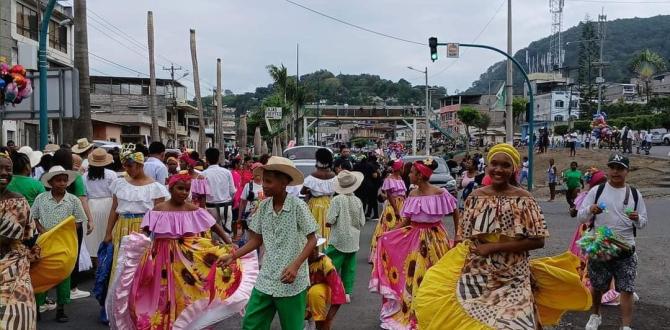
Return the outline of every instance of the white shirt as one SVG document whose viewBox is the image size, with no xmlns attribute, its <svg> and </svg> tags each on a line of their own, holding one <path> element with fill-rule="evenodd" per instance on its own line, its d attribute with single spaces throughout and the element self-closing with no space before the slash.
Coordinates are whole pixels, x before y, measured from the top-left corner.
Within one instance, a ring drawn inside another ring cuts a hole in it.
<svg viewBox="0 0 670 330">
<path fill-rule="evenodd" d="M 166 165 L 162 161 L 154 157 L 150 157 L 145 160 L 144 167 L 144 173 L 155 181 L 161 184 L 165 185 L 168 177 L 168 170 Z"/>
<path fill-rule="evenodd" d="M 232 199 L 236 191 L 234 184 L 232 175 L 230 171 L 217 165 L 210 165 L 207 169 L 202 172 L 202 175 L 206 177 L 209 183 L 211 193 L 206 196 L 206 203 L 223 203 L 232 201 Z"/>
<path fill-rule="evenodd" d="M 523 161 L 522 166 L 522 171 L 528 172 L 528 170 L 529 162 L 527 161 Z"/>
<path fill-rule="evenodd" d="M 646 207 L 642 196 L 638 190 L 637 210 L 639 217 L 639 221 L 631 221 L 625 213 L 626 207 L 635 208 L 635 204 L 632 190 L 628 199 L 628 204 L 624 205 L 624 201 L 627 188 L 614 188 L 607 182 L 597 204 L 604 202 L 606 207 L 604 211 L 596 216 L 595 227 L 606 226 L 610 228 L 616 233 L 626 240 L 630 245 L 635 245 L 633 226 L 641 229 L 645 227 L 648 221 Z M 578 213 L 578 220 L 583 223 L 588 223 L 592 217 L 590 209 L 593 204 L 596 204 L 595 199 L 598 187 L 596 186 L 591 189 L 586 196 Z"/>
<path fill-rule="evenodd" d="M 154 200 L 161 198 L 169 198 L 170 194 L 165 185 L 155 182 L 142 186 L 131 185 L 124 177 L 114 180 L 109 188 L 117 199 L 117 206 L 116 213 L 121 214 L 143 214 L 154 208 Z"/>
<path fill-rule="evenodd" d="M 645 141 L 649 143 L 653 142 L 652 141 L 652 135 L 651 133 L 647 133 L 645 136 Z"/>
<path fill-rule="evenodd" d="M 108 169 L 104 169 L 104 178 L 97 180 L 88 180 L 88 173 L 84 174 L 83 177 L 86 187 L 87 196 L 89 199 L 104 198 L 112 198 L 112 192 L 111 187 L 113 182 L 117 179 L 118 175 L 113 171 Z"/>
<path fill-rule="evenodd" d="M 46 172 L 42 166 L 39 166 L 34 169 L 34 173 L 33 178 L 37 180 L 40 180 L 42 175 Z"/>
<path fill-rule="evenodd" d="M 326 180 L 320 179 L 310 175 L 304 179 L 303 187 L 306 187 L 310 189 L 310 195 L 314 197 L 327 196 L 331 196 L 335 193 L 334 189 L 334 185 L 336 178 L 334 177 L 330 179 Z"/>
</svg>

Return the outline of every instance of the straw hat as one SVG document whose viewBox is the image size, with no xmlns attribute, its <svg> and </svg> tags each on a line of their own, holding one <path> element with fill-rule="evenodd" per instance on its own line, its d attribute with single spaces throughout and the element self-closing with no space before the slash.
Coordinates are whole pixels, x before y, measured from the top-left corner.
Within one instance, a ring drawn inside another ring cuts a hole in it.
<svg viewBox="0 0 670 330">
<path fill-rule="evenodd" d="M 76 154 L 79 154 L 83 153 L 87 151 L 94 146 L 94 145 L 89 142 L 86 138 L 80 138 L 82 139 L 77 140 L 77 144 L 71 148 L 72 152 Z"/>
<path fill-rule="evenodd" d="M 283 173 L 289 176 L 291 179 L 288 186 L 293 186 L 302 184 L 304 180 L 304 175 L 297 169 L 292 161 L 286 158 L 277 156 L 273 156 L 268 159 L 267 164 L 256 168 L 252 171 L 254 175 L 262 175 L 263 171 L 275 171 Z"/>
<path fill-rule="evenodd" d="M 49 181 L 54 177 L 60 175 L 66 174 L 68 177 L 68 186 L 74 182 L 76 178 L 76 172 L 72 171 L 65 170 L 62 166 L 53 166 L 50 170 L 41 177 L 41 181 L 46 188 L 51 188 Z"/>
<path fill-rule="evenodd" d="M 103 167 L 113 163 L 113 156 L 106 151 L 105 149 L 101 148 L 96 148 L 89 154 L 87 158 L 89 162 L 89 166 Z"/>
<path fill-rule="evenodd" d="M 26 155 L 29 159 L 31 168 L 33 168 L 39 164 L 43 155 L 44 154 L 40 151 L 33 151 L 32 147 L 27 146 L 26 146 L 19 148 L 18 153 L 22 153 Z"/>
<path fill-rule="evenodd" d="M 334 184 L 334 188 L 335 192 L 342 195 L 347 194 L 353 193 L 362 184 L 364 177 L 363 173 L 360 172 L 343 170 L 337 176 Z"/>
<path fill-rule="evenodd" d="M 60 146 L 56 144 L 47 144 L 44 149 L 44 153 L 48 154 L 52 154 L 54 153 L 60 149 Z"/>
</svg>

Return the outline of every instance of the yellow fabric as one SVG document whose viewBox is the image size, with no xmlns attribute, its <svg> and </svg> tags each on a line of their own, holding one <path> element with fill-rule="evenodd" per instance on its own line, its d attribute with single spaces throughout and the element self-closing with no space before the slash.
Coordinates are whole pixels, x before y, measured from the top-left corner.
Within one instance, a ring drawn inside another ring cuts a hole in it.
<svg viewBox="0 0 670 330">
<path fill-rule="evenodd" d="M 309 313 L 311 313 L 311 316 L 314 321 L 322 321 L 326 320 L 330 307 L 328 303 L 330 300 L 330 289 L 326 283 L 322 283 L 313 285 L 309 288 L 307 296 L 307 308 Z"/>
<path fill-rule="evenodd" d="M 374 232 L 372 236 L 371 243 L 369 260 L 371 263 L 375 256 L 377 244 L 379 237 L 386 232 L 394 229 L 402 222 L 402 218 L 397 218 L 393 207 L 390 203 L 392 202 L 388 199 L 384 204 L 384 208 L 378 222 L 377 223 Z M 397 204 L 397 209 L 401 210 L 404 204 L 404 198 L 400 197 L 394 197 L 393 199 Z"/>
<path fill-rule="evenodd" d="M 112 233 L 112 241 L 114 245 L 113 258 L 113 262 L 110 275 L 110 283 L 114 282 L 113 281 L 114 275 L 116 272 L 116 267 L 118 255 L 119 250 L 122 237 L 128 235 L 133 232 L 141 232 L 140 228 L 143 218 L 142 216 L 136 217 L 127 217 L 124 215 L 120 214 L 114 227 Z"/>
<path fill-rule="evenodd" d="M 519 153 L 515 147 L 507 143 L 500 143 L 490 148 L 487 157 L 487 163 L 489 163 L 495 154 L 502 153 L 506 155 L 511 159 L 513 163 L 514 169 L 520 168 L 521 162 L 521 157 Z"/>
<path fill-rule="evenodd" d="M 41 293 L 47 291 L 67 278 L 71 273 L 74 268 L 76 262 L 78 250 L 75 220 L 74 217 L 70 216 L 47 232 L 39 236 L 36 243 L 41 248 L 40 258 L 38 261 L 31 264 L 30 274 L 32 282 L 34 293 Z"/>
<path fill-rule="evenodd" d="M 420 329 L 467 329 L 476 330 L 491 329 L 488 325 L 484 324 L 473 318 L 463 309 L 456 294 L 456 290 L 464 262 L 470 248 L 470 241 L 465 241 L 447 252 L 443 258 L 427 272 L 414 300 L 413 305 Z M 556 325 L 565 311 L 569 310 L 584 311 L 590 308 L 592 302 L 590 292 L 581 282 L 577 268 L 579 264 L 579 259 L 570 253 L 566 252 L 558 256 L 535 259 L 530 261 L 531 272 L 533 276 L 534 283 L 537 288 L 534 292 L 534 297 L 540 318 L 540 322 L 543 326 Z M 495 240 L 494 236 L 488 238 Z"/>
<path fill-rule="evenodd" d="M 328 196 L 311 197 L 308 202 L 308 206 L 317 223 L 318 227 L 318 234 L 322 237 L 328 240 L 330 232 L 330 228 L 326 227 L 327 214 L 330 207 L 332 197 Z M 321 246 L 320 249 L 322 251 L 329 245 L 327 240 L 326 243 Z"/>
</svg>

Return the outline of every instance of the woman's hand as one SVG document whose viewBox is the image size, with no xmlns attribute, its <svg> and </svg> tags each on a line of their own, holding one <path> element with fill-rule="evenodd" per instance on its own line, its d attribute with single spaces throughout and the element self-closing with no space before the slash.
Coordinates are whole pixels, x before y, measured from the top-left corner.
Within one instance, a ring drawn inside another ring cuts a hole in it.
<svg viewBox="0 0 670 330">
<path fill-rule="evenodd" d="M 103 242 L 108 243 L 110 243 L 112 240 L 112 235 L 113 234 L 110 233 L 106 234 L 106 235 L 103 241 Z"/>
<path fill-rule="evenodd" d="M 222 256 L 218 259 L 217 264 L 219 267 L 224 268 L 228 267 L 233 261 L 233 255 L 231 254 L 227 254 Z"/>
<path fill-rule="evenodd" d="M 485 257 L 497 251 L 497 244 L 495 243 L 480 243 L 474 246 L 471 246 L 470 251 L 470 252 L 480 256 L 484 256 Z"/>
<path fill-rule="evenodd" d="M 92 221 L 90 219 L 87 223 L 87 235 L 90 235 L 93 231 L 95 227 Z"/>
</svg>

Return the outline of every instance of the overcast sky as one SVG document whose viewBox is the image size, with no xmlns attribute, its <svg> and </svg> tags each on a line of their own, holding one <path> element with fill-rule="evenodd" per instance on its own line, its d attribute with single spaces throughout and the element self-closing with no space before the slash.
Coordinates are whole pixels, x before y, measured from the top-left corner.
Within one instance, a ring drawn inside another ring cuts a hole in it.
<svg viewBox="0 0 670 330">
<path fill-rule="evenodd" d="M 499 55 L 483 50 L 461 50 L 461 59 L 446 59 L 444 48 L 440 49 L 440 59 L 433 64 L 430 60 L 428 47 L 387 38 L 359 30 L 323 17 L 283 0 L 193 0 L 187 1 L 165 0 L 88 1 L 89 17 L 89 52 L 143 73 L 149 73 L 146 51 L 133 46 L 119 31 L 105 23 L 104 19 L 141 43 L 146 45 L 146 16 L 148 9 L 154 13 L 158 78 L 169 78 L 169 73 L 161 69 L 172 62 L 192 71 L 189 46 L 189 29 L 194 28 L 197 34 L 197 47 L 203 95 L 210 95 L 216 79 L 216 57 L 223 58 L 223 88 L 240 93 L 271 83 L 265 67 L 269 64 L 285 64 L 292 75 L 296 73 L 296 44 L 300 43 L 300 74 L 322 69 L 347 74 L 370 73 L 395 81 L 404 78 L 415 84 L 423 84 L 423 74 L 405 68 L 410 65 L 419 68 L 428 67 L 430 84 L 445 86 L 449 93 L 468 88 L 488 66 L 501 59 Z M 506 0 L 403 0 L 294 0 L 299 3 L 318 11 L 376 31 L 414 41 L 426 43 L 429 36 L 437 36 L 440 42 L 482 43 L 506 49 Z M 565 0 L 563 29 L 576 25 L 588 14 L 595 20 L 603 7 L 608 19 L 651 16 L 670 13 L 670 2 L 634 0 L 618 3 L 594 0 Z M 513 47 L 515 51 L 550 33 L 551 21 L 547 0 L 513 0 Z M 107 74 L 125 76 L 139 76 L 133 72 L 107 63 L 91 55 L 92 75 Z M 189 86 L 189 95 L 193 95 L 192 74 L 180 80 Z M 632 4 L 627 2 L 647 2 L 643 4 Z"/>
</svg>

